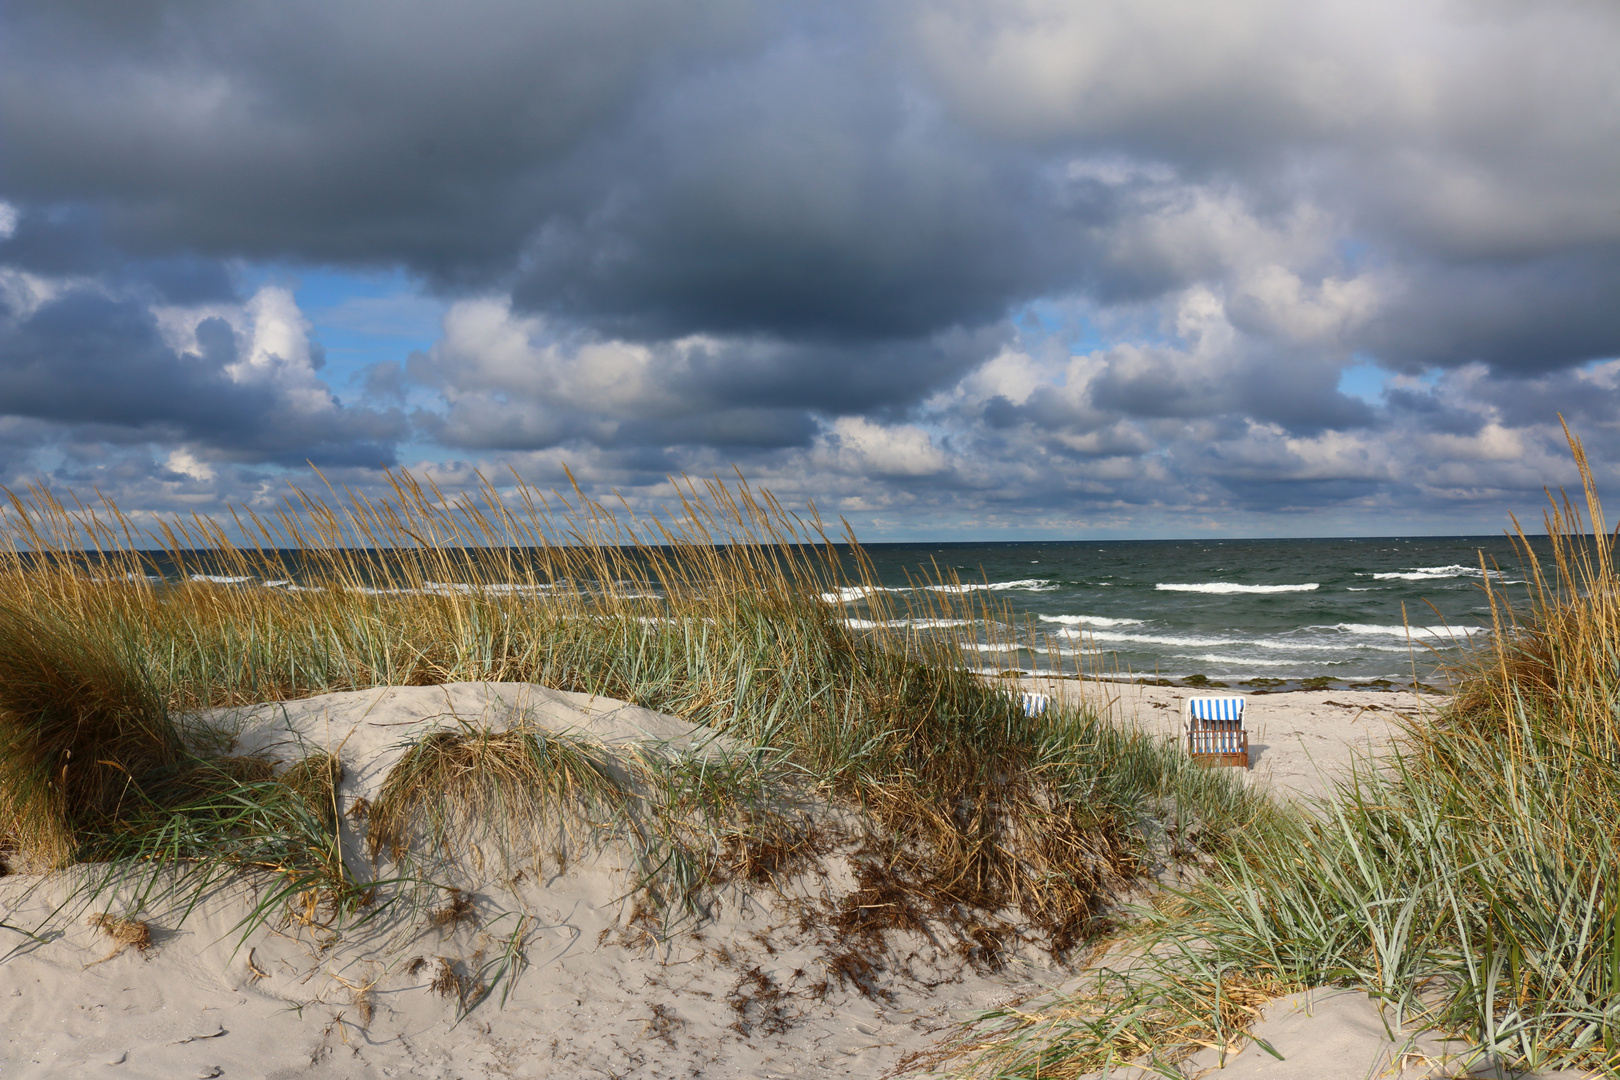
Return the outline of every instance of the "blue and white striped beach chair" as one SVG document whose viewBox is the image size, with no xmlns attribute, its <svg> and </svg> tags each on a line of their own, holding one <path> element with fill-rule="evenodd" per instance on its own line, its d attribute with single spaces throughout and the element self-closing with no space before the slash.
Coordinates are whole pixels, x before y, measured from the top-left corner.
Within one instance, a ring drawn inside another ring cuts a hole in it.
<svg viewBox="0 0 1620 1080">
<path fill-rule="evenodd" d="M 1020 703 L 1025 715 L 1032 718 L 1042 715 L 1046 710 L 1050 700 L 1048 695 L 1029 692 L 1023 692 L 1020 697 Z"/>
<path fill-rule="evenodd" d="M 1248 734 L 1244 721 L 1245 699 L 1235 697 L 1192 697 L 1184 700 L 1183 711 L 1184 730 L 1190 755 L 1194 761 L 1209 765 L 1233 765 L 1247 768 L 1249 764 Z"/>
</svg>

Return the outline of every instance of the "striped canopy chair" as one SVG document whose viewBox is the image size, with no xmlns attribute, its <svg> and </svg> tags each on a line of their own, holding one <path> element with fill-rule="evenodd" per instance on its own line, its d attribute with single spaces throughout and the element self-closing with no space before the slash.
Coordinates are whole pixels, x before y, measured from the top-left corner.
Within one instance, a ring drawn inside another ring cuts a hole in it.
<svg viewBox="0 0 1620 1080">
<path fill-rule="evenodd" d="M 1193 697 L 1185 699 L 1183 706 L 1184 730 L 1190 755 L 1194 761 L 1208 765 L 1228 765 L 1249 767 L 1249 742 L 1244 720 L 1245 699 L 1229 695 L 1225 697 Z"/>
<path fill-rule="evenodd" d="M 1048 695 L 1039 693 L 1023 692 L 1020 696 L 1020 705 L 1025 715 L 1032 718 L 1042 715 L 1046 710 L 1050 700 Z"/>
</svg>

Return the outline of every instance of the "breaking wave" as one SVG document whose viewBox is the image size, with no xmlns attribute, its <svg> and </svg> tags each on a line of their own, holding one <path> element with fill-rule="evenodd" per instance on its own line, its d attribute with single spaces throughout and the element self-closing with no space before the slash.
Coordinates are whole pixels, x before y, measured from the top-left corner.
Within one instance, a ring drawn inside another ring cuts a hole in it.
<svg viewBox="0 0 1620 1080">
<path fill-rule="evenodd" d="M 1159 591 L 1204 593 L 1211 594 L 1254 594 L 1316 591 L 1319 587 L 1319 583 L 1264 585 L 1249 585 L 1225 582 L 1213 582 L 1211 583 L 1157 583 L 1154 588 Z"/>
</svg>

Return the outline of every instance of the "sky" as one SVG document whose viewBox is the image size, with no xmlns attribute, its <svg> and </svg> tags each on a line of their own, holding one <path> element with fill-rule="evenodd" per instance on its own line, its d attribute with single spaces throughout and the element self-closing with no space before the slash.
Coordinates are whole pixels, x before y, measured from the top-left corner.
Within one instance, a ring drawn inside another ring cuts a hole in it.
<svg viewBox="0 0 1620 1080">
<path fill-rule="evenodd" d="M 1576 483 L 1559 416 L 1584 440 L 1605 489 L 1620 477 L 1620 11 L 1611 0 L 891 0 L 457 0 L 9 0 L 0 11 L 0 483 L 108 496 L 133 515 L 273 508 L 292 482 L 381 490 L 387 469 L 408 469 L 452 492 L 485 477 L 581 487 L 649 512 L 671 500 L 670 475 L 735 475 L 879 540 L 1498 533 L 1512 512 L 1539 521 L 1544 487 Z"/>
</svg>

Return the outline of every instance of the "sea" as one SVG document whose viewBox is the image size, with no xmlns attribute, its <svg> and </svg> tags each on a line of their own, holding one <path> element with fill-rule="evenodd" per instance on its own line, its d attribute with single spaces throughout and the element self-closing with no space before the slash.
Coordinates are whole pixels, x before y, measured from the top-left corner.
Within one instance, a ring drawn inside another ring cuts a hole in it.
<svg viewBox="0 0 1620 1080">
<path fill-rule="evenodd" d="M 1484 575 L 1517 605 L 1524 597 L 1521 556 L 1506 536 L 1461 537 L 872 544 L 865 547 L 890 604 L 912 602 L 916 623 L 928 623 L 925 591 L 953 588 L 981 595 L 994 606 L 993 623 L 962 643 L 970 663 L 987 671 L 1087 675 L 1277 689 L 1317 686 L 1436 686 L 1447 682 L 1447 671 L 1490 640 L 1492 621 Z M 840 595 L 828 594 L 857 625 L 870 616 L 872 597 L 847 589 Z M 1539 558 L 1550 554 L 1543 541 L 1531 540 Z M 939 585 L 941 576 L 954 576 L 960 586 Z"/>
<path fill-rule="evenodd" d="M 1525 594 L 1520 552 L 1506 536 L 869 544 L 862 547 L 877 587 L 831 590 L 823 596 L 853 628 L 902 627 L 954 641 L 964 665 L 993 674 L 1074 675 L 1272 690 L 1320 687 L 1442 687 L 1471 651 L 1489 645 L 1492 623 L 1486 577 L 1516 604 Z M 253 587 L 300 588 L 304 561 L 298 552 L 282 552 L 285 575 L 264 579 L 192 574 L 153 552 L 154 580 L 190 577 Z M 847 578 L 860 581 L 851 551 L 843 549 Z M 1531 538 L 1532 551 L 1550 561 L 1546 540 Z M 434 585 L 450 593 L 468 588 L 451 582 Z"/>
</svg>

